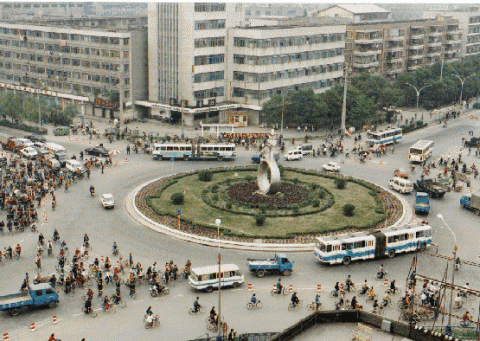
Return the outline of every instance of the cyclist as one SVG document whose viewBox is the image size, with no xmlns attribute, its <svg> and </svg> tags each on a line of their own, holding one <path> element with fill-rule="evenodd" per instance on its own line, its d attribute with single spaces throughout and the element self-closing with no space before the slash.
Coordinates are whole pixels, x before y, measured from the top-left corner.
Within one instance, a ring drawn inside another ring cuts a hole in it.
<svg viewBox="0 0 480 341">
<path fill-rule="evenodd" d="M 365 279 L 365 281 L 360 291 L 361 294 L 366 294 L 368 292 L 369 288 L 367 283 L 367 279 Z"/>
<path fill-rule="evenodd" d="M 394 293 L 398 290 L 397 289 L 395 285 L 395 280 L 392 280 L 390 284 L 390 290 L 393 294 Z"/>
<path fill-rule="evenodd" d="M 58 241 L 60 238 L 58 231 L 55 229 L 53 234 L 53 238 L 54 242 Z"/>
<path fill-rule="evenodd" d="M 86 296 L 87 296 L 87 300 L 89 300 L 93 298 L 93 294 L 94 294 L 93 290 L 91 289 L 92 288 L 88 289 Z"/>
<path fill-rule="evenodd" d="M 92 309 L 92 300 L 90 296 L 85 302 L 85 314 L 90 314 Z"/>
<path fill-rule="evenodd" d="M 146 323 L 149 324 L 147 325 L 151 327 L 153 326 L 153 322 L 154 320 L 152 315 L 147 315 L 146 318 Z"/>
<path fill-rule="evenodd" d="M 112 300 L 114 304 L 118 305 L 121 300 L 121 294 L 119 290 L 117 290 L 115 294 L 112 296 Z"/>
<path fill-rule="evenodd" d="M 150 315 L 149 316 L 153 315 L 152 307 L 150 305 L 146 311 L 146 315 Z"/>
<path fill-rule="evenodd" d="M 118 248 L 116 242 L 113 243 L 112 252 L 114 255 L 118 255 Z"/>
<path fill-rule="evenodd" d="M 373 305 L 373 312 L 376 313 L 379 308 L 378 300 L 376 299 L 375 298 Z"/>
<path fill-rule="evenodd" d="M 386 272 L 383 266 L 383 264 L 381 264 L 378 274 L 379 279 L 383 279 L 386 275 Z"/>
<path fill-rule="evenodd" d="M 105 310 L 109 310 L 110 306 L 110 301 L 107 295 L 105 295 L 103 303 L 104 307 Z"/>
<path fill-rule="evenodd" d="M 374 299 L 376 295 L 374 290 L 373 287 L 369 289 L 368 294 L 369 299 L 373 300 Z"/>
<path fill-rule="evenodd" d="M 392 301 L 388 293 L 389 292 L 385 292 L 385 294 L 383 298 L 383 307 L 385 307 Z"/>
<path fill-rule="evenodd" d="M 198 312 L 201 306 L 199 303 L 199 297 L 196 297 L 196 298 L 193 305 L 195 313 L 196 312 Z"/>
<path fill-rule="evenodd" d="M 299 304 L 299 300 L 297 294 L 297 292 L 295 292 L 292 294 L 291 301 L 292 304 L 294 308 L 295 307 Z"/>
<path fill-rule="evenodd" d="M 320 296 L 318 293 L 315 298 L 316 310 L 318 310 L 321 304 L 320 300 Z"/>
<path fill-rule="evenodd" d="M 216 324 L 216 318 L 217 314 L 215 310 L 215 307 L 213 306 L 210 312 L 210 321 L 212 324 Z"/>
<path fill-rule="evenodd" d="M 92 196 L 94 195 L 95 191 L 95 189 L 93 185 L 91 185 L 90 188 L 90 192 Z"/>
<path fill-rule="evenodd" d="M 339 282 L 336 282 L 335 286 L 334 287 L 333 294 L 336 298 L 339 294 L 339 290 L 340 290 L 339 286 Z"/>
<path fill-rule="evenodd" d="M 459 257 L 457 257 L 455 263 L 455 270 L 459 270 L 462 264 Z"/>
<path fill-rule="evenodd" d="M 255 305 L 257 302 L 256 294 L 254 292 L 251 298 L 251 303 L 253 303 Z"/>
<path fill-rule="evenodd" d="M 462 322 L 466 323 L 464 324 L 468 324 L 473 321 L 472 320 L 470 316 L 469 315 L 469 311 L 467 311 L 463 314 L 462 318 Z"/>
<path fill-rule="evenodd" d="M 17 254 L 19 258 L 21 254 L 21 247 L 18 243 L 17 246 L 15 248 L 16 256 Z"/>
<path fill-rule="evenodd" d="M 277 294 L 281 294 L 282 292 L 282 288 L 283 288 L 281 283 L 281 279 L 278 279 L 276 286 L 277 288 Z"/>
<path fill-rule="evenodd" d="M 357 296 L 354 296 L 351 301 L 351 308 L 353 309 L 362 308 L 360 307 L 359 307 L 356 297 Z"/>
<path fill-rule="evenodd" d="M 346 290 L 350 292 L 351 291 L 351 287 L 354 286 L 354 285 L 351 279 L 351 275 L 348 275 L 348 276 L 345 282 L 346 286 Z"/>
</svg>

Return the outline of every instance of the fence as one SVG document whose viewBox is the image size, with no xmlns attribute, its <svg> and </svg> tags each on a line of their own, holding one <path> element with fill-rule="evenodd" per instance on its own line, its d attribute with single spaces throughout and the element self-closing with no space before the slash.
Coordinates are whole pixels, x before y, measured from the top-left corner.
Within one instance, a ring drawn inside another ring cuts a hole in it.
<svg viewBox="0 0 480 341">
<path fill-rule="evenodd" d="M 235 340 L 233 341 L 268 341 L 270 340 L 278 333 L 274 332 L 268 332 L 266 333 L 248 333 L 242 334 L 233 339 Z M 226 341 L 228 337 L 224 337 L 218 338 L 219 337 L 214 335 L 210 336 L 207 333 L 206 337 L 192 340 L 190 341 Z"/>
</svg>

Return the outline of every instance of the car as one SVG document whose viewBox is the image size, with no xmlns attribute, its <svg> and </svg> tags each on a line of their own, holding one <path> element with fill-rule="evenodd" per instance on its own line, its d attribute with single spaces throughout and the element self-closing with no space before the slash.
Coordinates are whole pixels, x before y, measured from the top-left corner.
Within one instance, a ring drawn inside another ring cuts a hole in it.
<svg viewBox="0 0 480 341">
<path fill-rule="evenodd" d="M 408 173 L 405 169 L 399 168 L 400 169 L 395 169 L 394 172 L 395 177 L 403 178 L 404 179 L 408 179 L 409 177 Z"/>
<path fill-rule="evenodd" d="M 97 146 L 98 147 L 89 148 L 85 149 L 85 153 L 88 155 L 100 156 L 107 157 L 109 156 L 109 150 L 108 150 L 103 147 Z"/>
<path fill-rule="evenodd" d="M 102 194 L 102 197 L 101 195 L 100 200 L 104 208 L 111 208 L 113 209 L 115 205 L 114 199 L 112 194 Z"/>
<path fill-rule="evenodd" d="M 259 154 L 255 154 L 257 155 L 253 155 L 252 158 L 251 157 L 253 163 L 255 163 L 259 164 L 261 161 L 261 155 Z M 274 154 L 274 159 L 277 163 L 279 160 L 279 154 Z"/>
<path fill-rule="evenodd" d="M 67 160 L 65 161 L 65 165 L 66 169 L 73 173 L 82 174 L 86 171 L 85 170 L 80 162 L 76 160 L 72 159 L 71 160 Z"/>
<path fill-rule="evenodd" d="M 34 147 L 34 145 L 32 141 L 26 138 L 19 138 L 17 139 L 18 143 L 23 147 L 21 148 L 30 147 Z"/>
<path fill-rule="evenodd" d="M 46 142 L 46 138 L 43 136 L 35 134 L 31 135 L 25 136 L 23 136 L 27 139 L 31 140 L 33 142 L 40 142 L 44 143 Z"/>
<path fill-rule="evenodd" d="M 70 128 L 68 127 L 58 127 L 53 130 L 53 134 L 56 136 L 62 136 L 69 135 L 70 133 Z"/>
<path fill-rule="evenodd" d="M 47 166 L 48 167 L 52 169 L 58 169 L 62 166 L 60 161 L 56 159 L 53 155 L 49 154 L 52 155 L 48 157 L 47 155 L 45 158 L 45 162 Z"/>
<path fill-rule="evenodd" d="M 291 150 L 287 152 L 284 156 L 286 161 L 298 160 L 302 160 L 303 156 L 302 151 L 297 149 L 298 150 Z"/>
<path fill-rule="evenodd" d="M 32 147 L 26 147 L 22 149 L 21 148 L 20 153 L 21 155 L 29 159 L 33 159 L 37 157 L 38 155 L 38 153 L 36 149 Z"/>
<path fill-rule="evenodd" d="M 329 163 L 322 165 L 322 167 L 325 171 L 338 172 L 340 171 L 340 165 L 335 162 L 329 162 Z"/>
</svg>

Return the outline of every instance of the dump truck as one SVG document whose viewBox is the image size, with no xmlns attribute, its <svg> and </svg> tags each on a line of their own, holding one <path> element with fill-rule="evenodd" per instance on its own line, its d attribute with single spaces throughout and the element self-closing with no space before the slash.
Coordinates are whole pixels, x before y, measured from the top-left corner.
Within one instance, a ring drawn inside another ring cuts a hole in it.
<svg viewBox="0 0 480 341">
<path fill-rule="evenodd" d="M 57 291 L 53 289 L 51 285 L 47 283 L 43 283 L 39 284 L 35 284 L 29 285 L 27 290 L 23 292 L 0 296 L 0 311 L 7 311 L 13 316 L 18 315 L 21 309 L 25 309 L 31 307 L 47 307 L 52 308 L 56 307 L 59 302 L 59 296 Z"/>
<path fill-rule="evenodd" d="M 293 264 L 289 260 L 286 254 L 276 253 L 273 258 L 269 259 L 247 259 L 247 265 L 250 271 L 254 273 L 258 277 L 263 277 L 267 273 L 280 273 L 285 276 L 290 275 L 293 270 Z"/>
<path fill-rule="evenodd" d="M 462 208 L 469 209 L 471 210 L 478 215 L 480 215 L 480 196 L 475 194 L 468 194 L 463 196 L 460 200 L 460 204 Z"/>
<path fill-rule="evenodd" d="M 416 191 L 420 192 L 424 192 L 428 194 L 431 198 L 440 198 L 444 196 L 445 194 L 445 190 L 442 185 L 436 182 L 432 179 L 426 179 L 422 180 L 417 180 L 415 184 L 414 185 Z"/>
</svg>

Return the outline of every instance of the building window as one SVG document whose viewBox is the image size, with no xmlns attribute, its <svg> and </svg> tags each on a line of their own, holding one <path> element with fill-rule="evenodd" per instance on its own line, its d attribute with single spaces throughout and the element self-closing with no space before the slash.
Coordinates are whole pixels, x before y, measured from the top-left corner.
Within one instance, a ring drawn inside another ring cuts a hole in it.
<svg viewBox="0 0 480 341">
<path fill-rule="evenodd" d="M 195 39 L 195 48 L 214 47 L 220 46 L 224 46 L 225 44 L 225 37 L 211 37 L 207 38 Z"/>
<path fill-rule="evenodd" d="M 197 74 L 194 75 L 194 83 L 199 83 L 213 81 L 219 80 L 223 80 L 224 78 L 224 71 L 216 71 L 218 72 L 213 72 Z"/>
<path fill-rule="evenodd" d="M 225 11 L 225 3 L 195 3 L 195 12 L 210 12 Z"/>
<path fill-rule="evenodd" d="M 216 55 L 212 55 L 200 56 L 196 56 L 194 61 L 194 65 L 198 66 L 199 65 L 206 65 L 223 63 L 224 61 L 224 54 L 220 54 Z"/>
<path fill-rule="evenodd" d="M 195 30 L 199 30 L 216 29 L 224 29 L 225 27 L 225 21 L 226 20 L 223 19 L 219 20 L 209 20 L 199 21 L 195 21 Z"/>
<path fill-rule="evenodd" d="M 194 91 L 194 96 L 196 100 L 199 100 L 207 98 L 220 97 L 224 96 L 224 87 L 218 87 L 216 88 L 208 89 L 204 90 Z"/>
</svg>

